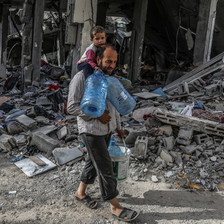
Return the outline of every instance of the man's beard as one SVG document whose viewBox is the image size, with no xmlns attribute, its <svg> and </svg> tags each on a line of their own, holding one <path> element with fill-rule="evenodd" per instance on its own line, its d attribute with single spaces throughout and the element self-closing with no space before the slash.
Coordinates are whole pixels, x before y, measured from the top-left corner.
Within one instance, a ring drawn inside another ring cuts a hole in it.
<svg viewBox="0 0 224 224">
<path fill-rule="evenodd" d="M 102 67 L 102 62 L 101 60 L 100 67 L 101 69 L 105 74 L 110 75 L 111 75 L 113 71 L 110 73 L 107 72 L 107 67 L 103 66 Z"/>
</svg>

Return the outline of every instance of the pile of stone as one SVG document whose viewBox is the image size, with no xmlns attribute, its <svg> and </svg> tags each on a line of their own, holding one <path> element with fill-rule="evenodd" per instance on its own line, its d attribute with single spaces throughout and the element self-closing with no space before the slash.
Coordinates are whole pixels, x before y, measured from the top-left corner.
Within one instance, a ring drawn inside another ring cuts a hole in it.
<svg viewBox="0 0 224 224">
<path fill-rule="evenodd" d="M 0 98 L 0 119 L 1 123 L 0 130 L 0 152 L 7 153 L 8 157 L 14 162 L 38 153 L 42 153 L 58 164 L 64 164 L 71 160 L 83 155 L 83 145 L 78 139 L 78 130 L 75 116 L 68 115 L 66 112 L 66 104 L 68 92 L 69 79 L 64 79 L 64 81 L 50 80 L 43 79 L 42 81 L 32 86 L 29 86 L 22 91 L 18 90 L 16 84 L 12 89 L 8 90 L 5 87 Z"/>
<path fill-rule="evenodd" d="M 172 186 L 196 189 L 222 190 L 224 182 L 224 131 L 222 102 L 224 101 L 223 93 L 220 89 L 220 80 L 215 86 L 209 82 L 201 88 L 184 96 L 179 95 L 170 97 L 160 90 L 152 93 L 147 91 L 147 87 L 143 88 L 139 86 L 132 87 L 129 80 L 123 79 L 124 85 L 134 96 L 137 102 L 135 110 L 130 114 L 121 118 L 123 127 L 126 135 L 125 142 L 131 151 L 129 176 L 136 181 L 150 179 L 155 182 L 164 181 L 172 184 Z M 8 94 L 0 98 L 0 117 L 1 123 L 0 134 L 0 151 L 6 153 L 9 159 L 22 159 L 38 153 L 42 153 L 51 160 L 60 165 L 65 164 L 72 160 L 84 158 L 85 147 L 78 134 L 76 117 L 66 114 L 66 104 L 69 80 L 61 86 L 57 82 L 48 80 L 36 86 L 29 86 L 23 93 L 19 92 Z M 208 85 L 213 85 L 213 91 L 209 91 Z M 210 78 L 213 83 L 215 79 Z"/>
<path fill-rule="evenodd" d="M 196 80 L 201 84 L 199 89 L 198 85 L 191 85 L 190 93 L 180 92 L 173 96 L 164 96 L 164 92 L 159 97 L 151 94 L 155 92 L 149 92 L 144 88 L 142 93 L 133 94 L 139 97 L 136 109 L 131 116 L 123 118 L 124 128 L 127 134 L 125 141 L 132 150 L 130 170 L 130 176 L 135 180 L 145 180 L 150 177 L 154 182 L 163 181 L 175 184 L 174 186 L 198 189 L 219 190 L 224 188 L 224 134 L 223 113 L 224 109 L 222 105 L 224 101 L 222 83 L 220 77 L 224 76 L 223 70 L 211 76 L 205 80 Z"/>
</svg>

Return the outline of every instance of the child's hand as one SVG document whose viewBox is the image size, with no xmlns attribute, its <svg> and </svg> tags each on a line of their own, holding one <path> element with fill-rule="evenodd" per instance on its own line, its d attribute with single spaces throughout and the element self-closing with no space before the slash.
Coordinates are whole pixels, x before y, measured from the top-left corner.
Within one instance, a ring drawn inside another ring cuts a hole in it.
<svg viewBox="0 0 224 224">
<path fill-rule="evenodd" d="M 101 68 L 100 68 L 97 66 L 95 66 L 95 69 L 101 72 L 102 72 Z"/>
<path fill-rule="evenodd" d="M 113 76 L 117 78 L 121 78 L 121 76 L 116 75 L 118 74 L 113 74 Z"/>
</svg>

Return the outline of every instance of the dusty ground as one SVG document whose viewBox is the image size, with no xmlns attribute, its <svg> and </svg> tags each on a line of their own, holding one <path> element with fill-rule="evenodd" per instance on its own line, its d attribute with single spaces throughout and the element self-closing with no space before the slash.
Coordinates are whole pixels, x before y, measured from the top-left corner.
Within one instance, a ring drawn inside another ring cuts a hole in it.
<svg viewBox="0 0 224 224">
<path fill-rule="evenodd" d="M 6 154 L 0 153 L 0 224 L 9 224 L 26 224 L 30 223 L 35 224 L 79 224 L 88 223 L 92 224 L 109 223 L 122 223 L 113 219 L 109 210 L 109 204 L 101 201 L 99 190 L 97 183 L 88 189 L 88 193 L 94 198 L 99 200 L 99 207 L 96 211 L 88 209 L 74 199 L 74 193 L 79 181 L 79 177 L 83 162 L 62 166 L 35 177 L 29 178 L 20 170 L 6 158 Z M 189 191 L 181 189 L 170 189 L 170 186 L 164 183 L 154 183 L 150 181 L 140 182 L 127 181 L 119 183 L 119 190 L 121 194 L 119 198 L 123 205 L 141 211 L 141 215 L 134 223 L 148 223 L 152 224 L 157 223 L 163 224 L 176 223 L 224 224 L 224 192 L 193 191 Z M 16 191 L 16 194 L 7 194 L 11 191 Z"/>
</svg>

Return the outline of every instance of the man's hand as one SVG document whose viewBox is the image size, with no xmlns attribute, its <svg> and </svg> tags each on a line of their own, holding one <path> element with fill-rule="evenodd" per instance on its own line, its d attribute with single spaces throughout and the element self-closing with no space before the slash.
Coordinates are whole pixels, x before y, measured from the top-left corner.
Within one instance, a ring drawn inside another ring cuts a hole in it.
<svg viewBox="0 0 224 224">
<path fill-rule="evenodd" d="M 114 74 L 112 75 L 117 78 L 121 78 L 123 77 L 116 75 L 118 74 Z"/>
<path fill-rule="evenodd" d="M 118 135 L 121 139 L 125 139 L 124 138 L 125 135 L 123 130 L 121 129 L 122 130 L 117 130 Z"/>
<path fill-rule="evenodd" d="M 111 118 L 111 116 L 109 116 L 109 111 L 107 110 L 105 110 L 103 114 L 102 116 L 101 114 L 101 116 L 97 118 L 101 123 L 106 124 L 110 122 Z"/>
</svg>

